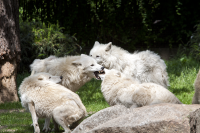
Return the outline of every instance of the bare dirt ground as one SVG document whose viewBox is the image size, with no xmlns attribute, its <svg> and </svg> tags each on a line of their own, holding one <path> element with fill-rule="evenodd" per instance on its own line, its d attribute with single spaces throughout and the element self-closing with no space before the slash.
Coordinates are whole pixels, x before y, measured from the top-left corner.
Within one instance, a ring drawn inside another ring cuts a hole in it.
<svg viewBox="0 0 200 133">
<path fill-rule="evenodd" d="M 17 112 L 25 112 L 27 110 L 23 109 L 12 109 L 8 110 L 4 109 L 0 109 L 0 114 L 3 113 L 10 112 L 8 113 Z"/>
</svg>

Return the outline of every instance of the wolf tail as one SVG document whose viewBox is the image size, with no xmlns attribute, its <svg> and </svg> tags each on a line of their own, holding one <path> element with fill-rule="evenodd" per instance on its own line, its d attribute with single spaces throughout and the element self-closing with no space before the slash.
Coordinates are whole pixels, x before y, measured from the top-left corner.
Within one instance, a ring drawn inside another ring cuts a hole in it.
<svg viewBox="0 0 200 133">
<path fill-rule="evenodd" d="M 56 56 L 51 56 L 53 55 L 49 56 L 48 58 L 42 59 L 35 59 L 31 65 L 30 66 L 31 71 L 32 71 L 31 75 L 32 75 L 39 72 L 45 72 L 45 68 L 46 62 L 50 61 L 57 58 Z"/>
<path fill-rule="evenodd" d="M 31 72 L 32 70 L 31 75 L 32 75 L 38 72 L 42 72 L 42 70 L 44 67 L 44 60 L 37 59 L 36 58 L 30 66 Z"/>
</svg>

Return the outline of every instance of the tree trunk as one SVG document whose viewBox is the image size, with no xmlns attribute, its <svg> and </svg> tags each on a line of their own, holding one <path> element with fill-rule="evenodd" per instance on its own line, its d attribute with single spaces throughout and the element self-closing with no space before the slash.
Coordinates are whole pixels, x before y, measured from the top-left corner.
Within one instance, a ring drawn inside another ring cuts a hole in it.
<svg viewBox="0 0 200 133">
<path fill-rule="evenodd" d="M 21 49 L 20 51 L 19 32 L 19 9 L 18 0 L 0 0 L 0 103 L 15 101 L 18 101 L 17 89 L 16 85 L 17 65 L 20 61 L 20 57 Z"/>
</svg>

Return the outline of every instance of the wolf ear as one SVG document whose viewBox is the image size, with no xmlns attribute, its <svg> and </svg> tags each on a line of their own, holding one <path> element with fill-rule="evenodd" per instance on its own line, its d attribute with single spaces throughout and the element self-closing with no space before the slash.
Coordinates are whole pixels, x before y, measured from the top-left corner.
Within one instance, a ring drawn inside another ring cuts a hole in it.
<svg viewBox="0 0 200 133">
<path fill-rule="evenodd" d="M 96 46 L 100 44 L 98 41 L 95 41 L 94 46 Z"/>
<path fill-rule="evenodd" d="M 120 77 L 121 77 L 121 73 L 119 72 L 118 72 L 114 74 L 115 76 Z"/>
<path fill-rule="evenodd" d="M 105 51 L 109 51 L 111 49 L 112 43 L 113 42 L 109 42 L 106 47 Z"/>
<path fill-rule="evenodd" d="M 72 62 L 72 65 L 79 66 L 81 66 L 82 65 L 80 61 L 78 60 L 76 60 Z"/>
<path fill-rule="evenodd" d="M 41 75 L 38 77 L 38 80 L 43 80 L 44 77 Z"/>
<path fill-rule="evenodd" d="M 81 54 L 81 57 L 87 57 L 89 56 L 85 54 Z"/>
</svg>

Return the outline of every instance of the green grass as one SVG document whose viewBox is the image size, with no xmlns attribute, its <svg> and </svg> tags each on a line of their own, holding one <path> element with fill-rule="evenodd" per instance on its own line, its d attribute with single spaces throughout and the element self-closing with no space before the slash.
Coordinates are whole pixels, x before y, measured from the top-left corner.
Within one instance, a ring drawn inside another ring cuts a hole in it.
<svg viewBox="0 0 200 133">
<path fill-rule="evenodd" d="M 194 89 L 193 84 L 195 80 L 197 74 L 199 70 L 200 64 L 198 61 L 196 61 L 190 57 L 185 57 L 181 58 L 178 58 L 170 60 L 171 61 L 166 61 L 170 84 L 169 90 L 173 93 L 179 98 L 182 103 L 187 104 L 191 104 L 192 102 L 192 98 L 194 93 Z M 94 79 L 82 86 L 77 93 L 80 97 L 82 101 L 90 115 L 109 106 L 105 100 L 101 92 L 100 87 L 101 81 L 98 81 Z M 5 113 L 0 113 L 0 132 L 10 129 L 12 129 L 12 131 L 17 130 L 14 132 L 33 132 L 34 130 L 32 126 L 29 125 L 32 124 L 32 121 L 30 113 L 26 112 L 21 112 L 17 111 L 19 112 Z M 23 109 L 21 106 L 20 102 L 16 102 L 14 103 L 10 103 L 0 104 L 0 109 Z M 18 74 L 17 79 L 17 85 L 19 88 L 19 86 L 24 78 L 30 75 L 30 73 L 25 73 L 23 74 Z M 39 119 L 40 130 L 41 128 L 41 131 L 43 127 L 44 119 Z M 1 130 L 1 126 L 7 126 L 2 129 Z M 51 128 L 53 128 L 53 125 L 51 125 Z"/>
<path fill-rule="evenodd" d="M 5 125 L 6 127 L 7 128 L 1 131 L 2 132 L 8 131 L 7 132 L 11 130 L 11 131 L 20 132 L 18 133 L 27 132 L 33 132 L 34 130 L 35 129 L 31 126 L 30 126 L 32 123 L 32 121 L 30 113 L 26 112 L 22 113 L 18 112 L 9 113 L 10 112 L 6 113 L 2 113 L 0 114 L 0 118 L 1 120 L 0 125 L 4 126 Z"/>
<path fill-rule="evenodd" d="M 93 79 L 91 81 L 87 83 L 83 86 L 81 87 L 77 93 L 80 97 L 84 105 L 86 106 L 87 112 L 96 112 L 109 106 L 105 100 L 101 92 L 100 85 L 101 85 L 101 81 L 100 81 Z"/>
<path fill-rule="evenodd" d="M 191 104 L 192 102 L 192 98 L 194 94 L 194 87 L 193 85 L 200 67 L 200 62 L 193 59 L 190 57 L 183 57 L 181 58 L 177 58 L 166 62 L 168 68 L 167 69 L 169 76 L 170 85 L 169 90 L 177 96 L 182 103 L 187 104 Z"/>
<path fill-rule="evenodd" d="M 21 133 L 33 133 L 34 131 L 34 127 L 30 125 L 32 124 L 31 114 L 28 112 L 14 112 L 10 113 L 8 112 L 6 113 L 0 113 L 0 133 L 10 132 Z M 45 121 L 44 119 L 39 119 L 38 121 L 40 128 L 41 131 L 43 129 L 43 125 Z M 50 127 L 53 128 L 53 122 L 51 122 Z M 3 126 L 3 128 L 1 131 L 1 126 Z M 59 129 L 63 130 L 62 128 Z"/>
</svg>

